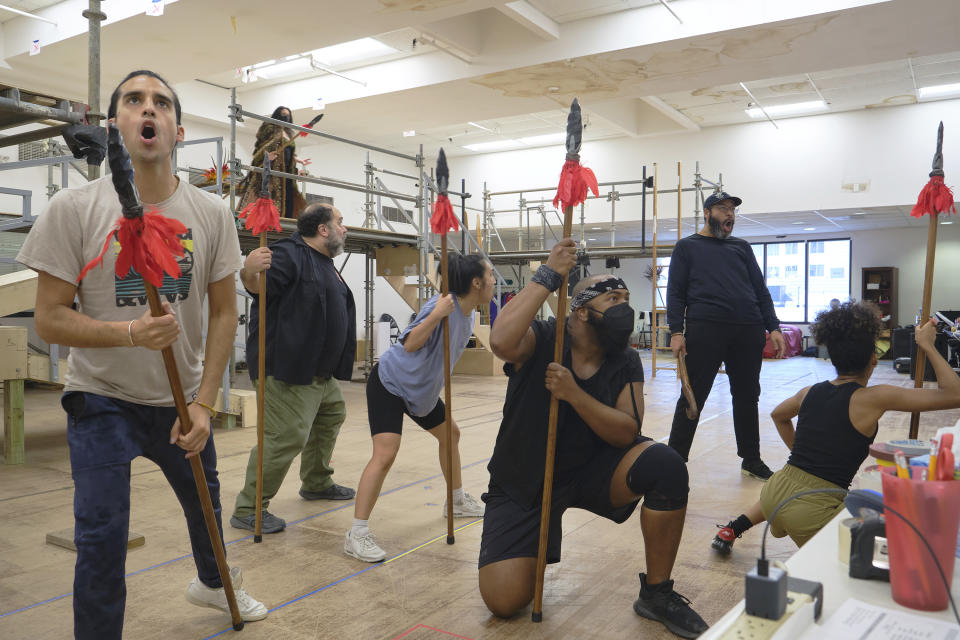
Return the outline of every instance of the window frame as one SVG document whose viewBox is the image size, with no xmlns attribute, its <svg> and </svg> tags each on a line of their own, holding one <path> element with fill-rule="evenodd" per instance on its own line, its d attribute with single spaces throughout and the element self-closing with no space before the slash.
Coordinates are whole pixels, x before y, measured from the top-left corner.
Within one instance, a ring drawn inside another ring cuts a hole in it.
<svg viewBox="0 0 960 640">
<path fill-rule="evenodd" d="M 813 320 L 807 320 L 810 316 L 810 302 L 809 298 L 810 278 L 810 244 L 815 243 L 823 243 L 825 252 L 825 243 L 839 241 L 847 241 L 849 246 L 847 270 L 847 299 L 852 295 L 853 283 L 852 275 L 853 255 L 853 238 L 849 237 L 833 237 L 799 240 L 775 240 L 756 242 L 750 242 L 752 248 L 758 246 L 763 246 L 763 259 L 761 263 L 761 270 L 765 286 L 767 281 L 768 263 L 768 245 L 788 245 L 803 243 L 804 269 L 804 290 L 803 321 L 783 320 L 792 324 L 810 324 Z M 796 255 L 777 252 L 773 255 Z M 825 274 L 827 268 L 824 264 Z M 816 255 L 820 255 L 819 251 Z"/>
</svg>

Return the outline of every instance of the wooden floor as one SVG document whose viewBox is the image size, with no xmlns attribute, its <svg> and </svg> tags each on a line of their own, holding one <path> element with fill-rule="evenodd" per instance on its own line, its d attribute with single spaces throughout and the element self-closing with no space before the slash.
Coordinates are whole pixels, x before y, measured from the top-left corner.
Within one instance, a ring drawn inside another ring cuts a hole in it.
<svg viewBox="0 0 960 640">
<path fill-rule="evenodd" d="M 455 546 L 445 545 L 444 490 L 433 439 L 407 420 L 402 448 L 370 523 L 389 559 L 384 564 L 367 565 L 342 554 L 343 536 L 352 521 L 352 502 L 308 502 L 299 498 L 298 461 L 269 509 L 288 521 L 288 529 L 256 546 L 245 532 L 225 526 L 229 562 L 243 568 L 244 587 L 272 610 L 267 620 L 248 624 L 239 637 L 283 639 L 343 638 L 420 640 L 450 638 L 674 638 L 661 625 L 636 617 L 631 606 L 638 589 L 637 572 L 643 570 L 643 544 L 638 516 L 619 526 L 580 510 L 569 511 L 564 520 L 563 561 L 547 569 L 543 623 L 534 626 L 527 612 L 508 622 L 490 617 L 477 591 L 477 566 L 481 521 L 459 519 Z M 45 544 L 45 533 L 71 527 L 73 492 L 59 392 L 35 388 L 27 390 L 26 465 L 0 467 L 0 638 L 71 638 L 74 552 Z M 686 527 L 675 571 L 676 589 L 711 623 L 743 596 L 743 576 L 756 560 L 762 529 L 748 531 L 728 559 L 714 556 L 709 546 L 717 527 L 758 497 L 761 483 L 741 476 L 733 437 L 728 382 L 721 374 L 705 409 L 690 458 L 691 492 Z M 227 616 L 217 611 L 189 606 L 182 594 L 195 573 L 182 514 L 160 471 L 141 458 L 133 463 L 131 530 L 145 535 L 146 544 L 127 554 L 126 639 L 232 637 Z M 486 466 L 498 430 L 506 379 L 458 376 L 454 381 L 454 414 L 462 430 L 463 479 L 467 491 L 479 496 L 488 481 Z M 767 415 L 777 403 L 803 386 L 833 376 L 827 361 L 798 357 L 783 361 L 766 361 L 762 370 L 761 447 L 765 460 L 776 470 L 788 455 Z M 349 412 L 334 455 L 337 481 L 354 488 L 371 449 L 362 383 L 343 384 Z M 215 432 L 225 521 L 240 490 L 254 429 Z M 679 386 L 672 372 L 662 372 L 645 387 L 644 435 L 666 440 Z M 900 414 L 882 419 L 880 439 L 905 437 L 909 416 Z M 920 436 L 957 421 L 957 411 L 924 416 Z M 873 380 L 911 386 L 911 381 L 882 362 Z M 774 557 L 787 558 L 796 549 L 790 541 L 771 539 L 768 547 Z"/>
</svg>

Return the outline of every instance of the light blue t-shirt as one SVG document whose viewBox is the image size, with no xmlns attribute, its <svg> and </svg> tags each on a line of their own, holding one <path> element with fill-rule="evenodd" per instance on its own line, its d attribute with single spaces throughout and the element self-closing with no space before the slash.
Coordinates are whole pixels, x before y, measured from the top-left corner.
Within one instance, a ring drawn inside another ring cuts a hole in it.
<svg viewBox="0 0 960 640">
<path fill-rule="evenodd" d="M 379 376 L 385 388 L 391 393 L 403 399 L 411 414 L 424 417 L 435 407 L 444 384 L 443 363 L 443 335 L 442 322 L 437 324 L 425 344 L 415 352 L 407 352 L 403 344 L 411 330 L 422 322 L 434 309 L 439 295 L 435 295 L 426 302 L 414 319 L 405 329 L 397 342 L 379 359 Z M 457 296 L 452 295 L 456 308 L 448 315 L 450 334 L 450 361 L 451 371 L 462 354 L 473 332 L 475 311 L 464 317 Z"/>
</svg>

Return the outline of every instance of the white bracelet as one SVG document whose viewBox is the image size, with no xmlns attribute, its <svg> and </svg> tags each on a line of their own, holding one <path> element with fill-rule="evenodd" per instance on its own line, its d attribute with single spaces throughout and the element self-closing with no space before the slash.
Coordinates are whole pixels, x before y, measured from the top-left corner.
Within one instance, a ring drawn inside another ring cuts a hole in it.
<svg viewBox="0 0 960 640">
<path fill-rule="evenodd" d="M 132 327 L 136 319 L 132 319 L 128 324 L 128 336 L 130 344 L 130 346 L 136 346 L 132 335 Z"/>
</svg>

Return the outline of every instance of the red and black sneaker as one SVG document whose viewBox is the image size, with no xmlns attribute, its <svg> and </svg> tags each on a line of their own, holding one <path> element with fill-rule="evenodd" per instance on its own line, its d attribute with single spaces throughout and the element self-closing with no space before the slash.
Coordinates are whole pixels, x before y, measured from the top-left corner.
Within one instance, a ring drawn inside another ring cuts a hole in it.
<svg viewBox="0 0 960 640">
<path fill-rule="evenodd" d="M 713 540 L 711 545 L 713 549 L 722 554 L 727 555 L 731 553 L 733 544 L 736 538 L 741 537 L 736 535 L 731 525 L 722 525 L 718 524 L 717 526 L 719 529 Z"/>
</svg>

